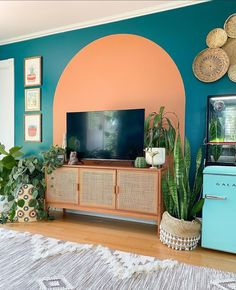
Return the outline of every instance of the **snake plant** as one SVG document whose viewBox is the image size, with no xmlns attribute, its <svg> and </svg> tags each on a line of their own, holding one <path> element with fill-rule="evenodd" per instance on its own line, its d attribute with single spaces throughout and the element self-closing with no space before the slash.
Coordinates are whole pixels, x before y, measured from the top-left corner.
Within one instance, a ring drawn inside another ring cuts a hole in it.
<svg viewBox="0 0 236 290">
<path fill-rule="evenodd" d="M 202 149 L 200 148 L 197 153 L 196 162 L 194 181 L 192 186 L 190 186 L 190 174 L 191 156 L 189 140 L 185 139 L 185 149 L 183 154 L 180 135 L 179 132 L 175 143 L 173 157 L 174 157 L 173 168 L 169 168 L 165 174 L 162 179 L 162 189 L 164 202 L 166 209 L 170 215 L 179 219 L 188 220 L 192 220 L 201 209 L 203 205 L 203 199 L 200 198 L 201 194 L 202 186 L 203 175 L 202 173 L 203 169 L 202 162 Z"/>
</svg>

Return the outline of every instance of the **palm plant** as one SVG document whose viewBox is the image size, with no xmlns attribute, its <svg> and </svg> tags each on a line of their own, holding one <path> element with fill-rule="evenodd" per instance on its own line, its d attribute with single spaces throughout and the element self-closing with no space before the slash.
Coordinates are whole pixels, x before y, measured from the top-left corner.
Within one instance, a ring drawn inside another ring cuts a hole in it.
<svg viewBox="0 0 236 290">
<path fill-rule="evenodd" d="M 185 141 L 185 149 L 183 155 L 181 140 L 179 132 L 177 138 L 175 142 L 174 151 L 174 160 L 173 169 L 168 169 L 166 174 L 163 176 L 162 185 L 163 196 L 164 202 L 166 209 L 170 215 L 179 219 L 188 220 L 186 221 L 192 220 L 201 209 L 204 201 L 200 198 L 201 194 L 203 177 L 202 170 L 203 172 L 202 159 L 202 149 L 200 148 L 197 153 L 196 162 L 194 181 L 192 186 L 190 186 L 189 175 L 190 170 L 191 158 L 190 145 L 187 139 Z"/>
<path fill-rule="evenodd" d="M 158 147 L 162 147 L 168 149 L 166 150 L 171 152 L 173 151 L 176 134 L 176 131 L 172 121 L 169 115 L 173 115 L 178 119 L 175 113 L 169 112 L 164 112 L 165 107 L 164 106 L 160 107 L 158 114 L 157 112 L 153 112 L 149 114 L 145 121 L 144 129 L 145 131 L 145 138 L 144 142 L 146 148 Z"/>
</svg>

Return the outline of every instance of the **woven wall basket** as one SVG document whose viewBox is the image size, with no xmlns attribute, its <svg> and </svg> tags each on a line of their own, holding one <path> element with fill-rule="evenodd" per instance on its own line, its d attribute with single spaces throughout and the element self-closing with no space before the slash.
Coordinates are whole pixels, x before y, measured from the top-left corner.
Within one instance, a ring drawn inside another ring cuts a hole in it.
<svg viewBox="0 0 236 290">
<path fill-rule="evenodd" d="M 227 54 L 229 58 L 230 62 L 230 65 L 236 64 L 236 38 L 228 38 L 227 42 L 226 43 L 222 48 Z"/>
<path fill-rule="evenodd" d="M 231 15 L 226 19 L 226 20 L 224 24 L 224 29 L 229 37 L 234 38 L 236 38 L 236 13 Z"/>
<path fill-rule="evenodd" d="M 208 33 L 208 34 L 206 38 L 206 43 L 209 48 L 219 48 L 223 46 L 226 42 L 228 37 L 227 34 L 224 29 L 220 28 L 216 28 L 212 30 Z"/>
<path fill-rule="evenodd" d="M 216 81 L 225 75 L 229 67 L 229 58 L 224 50 L 220 48 L 207 48 L 199 53 L 195 58 L 193 62 L 192 68 L 195 76 L 201 81 L 206 82 L 212 82 Z"/>
<path fill-rule="evenodd" d="M 230 66 L 228 72 L 228 76 L 231 81 L 236 82 L 236 64 L 234 64 Z"/>
<path fill-rule="evenodd" d="M 199 239 L 200 241 L 200 236 L 201 224 L 195 220 L 190 222 L 191 221 L 186 221 L 175 218 L 171 216 L 168 212 L 164 212 L 162 218 L 160 226 L 160 238 L 161 242 L 171 248 L 178 250 L 193 250 L 197 246 Z"/>
</svg>

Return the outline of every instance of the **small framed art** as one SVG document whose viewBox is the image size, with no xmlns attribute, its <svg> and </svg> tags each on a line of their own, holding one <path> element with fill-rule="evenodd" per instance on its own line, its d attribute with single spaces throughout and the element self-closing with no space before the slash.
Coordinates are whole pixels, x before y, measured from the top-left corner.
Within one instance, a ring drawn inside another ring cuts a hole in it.
<svg viewBox="0 0 236 290">
<path fill-rule="evenodd" d="M 40 111 L 40 88 L 34 88 L 32 89 L 25 89 L 25 111 Z"/>
<path fill-rule="evenodd" d="M 40 113 L 38 114 L 25 114 L 24 117 L 24 138 L 25 142 L 41 142 L 41 115 Z"/>
<path fill-rule="evenodd" d="M 36 57 L 25 58 L 24 61 L 24 86 L 27 87 L 32 86 L 36 86 L 41 85 L 41 68 L 42 64 L 41 63 L 42 57 L 40 56 L 34 56 Z"/>
</svg>

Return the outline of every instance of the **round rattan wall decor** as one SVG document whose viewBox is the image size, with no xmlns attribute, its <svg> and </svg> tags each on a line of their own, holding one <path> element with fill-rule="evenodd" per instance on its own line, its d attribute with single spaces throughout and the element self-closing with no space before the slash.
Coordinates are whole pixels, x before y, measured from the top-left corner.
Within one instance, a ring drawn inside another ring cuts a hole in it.
<svg viewBox="0 0 236 290">
<path fill-rule="evenodd" d="M 199 53 L 195 58 L 193 62 L 192 68 L 195 76 L 201 81 L 206 82 L 212 82 L 216 81 L 225 75 L 229 67 L 229 58 L 224 50 L 220 48 L 207 48 Z"/>
<path fill-rule="evenodd" d="M 229 37 L 234 38 L 236 38 L 236 13 L 233 13 L 235 14 L 230 15 L 226 20 L 224 24 L 224 29 Z"/>
<path fill-rule="evenodd" d="M 224 29 L 220 28 L 216 28 L 212 30 L 208 33 L 208 34 L 206 38 L 206 43 L 209 48 L 219 48 L 223 46 L 226 42 L 228 37 L 227 34 Z"/>
<path fill-rule="evenodd" d="M 236 38 L 228 38 L 227 42 L 226 43 L 222 48 L 227 54 L 229 58 L 230 62 L 231 65 L 236 64 Z"/>
<path fill-rule="evenodd" d="M 228 72 L 228 76 L 231 81 L 236 82 L 236 64 L 232 65 L 230 65 Z"/>
</svg>

